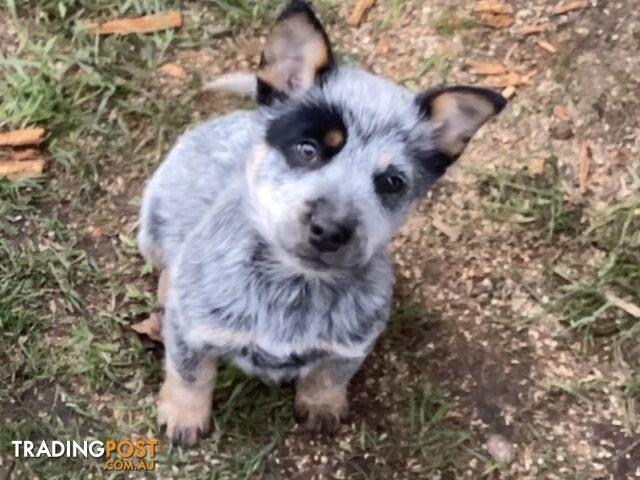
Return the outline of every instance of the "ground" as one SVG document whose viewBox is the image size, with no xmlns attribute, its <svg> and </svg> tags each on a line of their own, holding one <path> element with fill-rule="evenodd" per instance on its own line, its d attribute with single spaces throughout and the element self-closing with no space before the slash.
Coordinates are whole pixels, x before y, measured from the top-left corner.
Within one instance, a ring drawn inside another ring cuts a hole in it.
<svg viewBox="0 0 640 480">
<path fill-rule="evenodd" d="M 530 78 L 511 95 L 509 107 L 477 136 L 458 164 L 415 212 L 392 245 L 397 271 L 396 299 L 390 326 L 351 386 L 352 416 L 334 438 L 301 433 L 292 417 L 292 389 L 267 386 L 225 367 L 214 398 L 213 433 L 196 449 L 171 448 L 161 440 L 155 473 L 162 478 L 235 478 L 614 479 L 640 478 L 640 318 L 640 116 L 640 13 L 634 0 L 589 0 L 587 7 L 552 17 L 555 0 L 509 0 L 516 22 L 507 29 L 489 29 L 472 11 L 475 1 L 378 0 L 359 28 L 345 24 L 354 2 L 314 1 L 344 62 L 360 64 L 416 90 L 442 83 L 478 83 L 468 64 L 479 61 L 499 63 Z M 39 125 L 47 129 L 45 174 L 42 179 L 0 184 L 0 478 L 113 478 L 98 460 L 14 459 L 9 445 L 12 439 L 156 438 L 154 397 L 160 386 L 162 347 L 128 328 L 151 313 L 156 273 L 143 263 L 134 244 L 139 199 L 145 182 L 179 134 L 197 121 L 239 108 L 251 107 L 251 102 L 202 91 L 202 85 L 220 73 L 256 67 L 262 36 L 281 2 L 140 0 L 119 2 L 79 0 L 8 0 L 0 14 L 0 130 Z M 186 21 L 181 29 L 143 35 L 93 37 L 82 32 L 82 22 L 151 13 L 181 7 Z M 579 151 L 588 141 L 592 163 L 580 191 Z M 157 69 L 170 62 L 187 71 L 184 79 L 163 75 Z M 547 23 L 544 34 L 518 35 L 520 26 Z M 557 52 L 540 47 L 538 40 L 548 41 Z"/>
</svg>

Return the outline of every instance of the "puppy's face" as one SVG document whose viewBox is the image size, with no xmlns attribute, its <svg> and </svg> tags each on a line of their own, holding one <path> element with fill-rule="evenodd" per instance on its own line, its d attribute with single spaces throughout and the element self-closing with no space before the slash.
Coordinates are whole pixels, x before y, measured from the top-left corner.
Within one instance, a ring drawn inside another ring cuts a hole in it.
<svg viewBox="0 0 640 480">
<path fill-rule="evenodd" d="M 281 16 L 267 41 L 258 77 L 258 97 L 266 123 L 265 142 L 254 150 L 248 172 L 251 197 L 262 233 L 284 255 L 307 268 L 320 270 L 353 268 L 366 263 L 374 253 L 387 245 L 412 206 L 461 154 L 470 138 L 484 122 L 503 108 L 506 100 L 493 91 L 469 87 L 453 87 L 434 90 L 416 96 L 405 89 L 364 71 L 335 66 L 326 34 L 309 8 L 303 2 L 293 2 Z"/>
</svg>

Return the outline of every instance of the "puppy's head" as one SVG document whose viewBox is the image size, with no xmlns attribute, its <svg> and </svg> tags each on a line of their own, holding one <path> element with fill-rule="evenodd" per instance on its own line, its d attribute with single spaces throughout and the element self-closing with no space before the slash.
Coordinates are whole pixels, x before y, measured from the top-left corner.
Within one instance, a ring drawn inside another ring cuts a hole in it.
<svg viewBox="0 0 640 480">
<path fill-rule="evenodd" d="M 320 23 L 306 3 L 294 0 L 283 12 L 267 40 L 258 74 L 258 99 L 266 126 L 264 143 L 255 149 L 248 169 L 250 192 L 260 229 L 270 243 L 288 258 L 307 269 L 318 270 L 353 268 L 366 263 L 374 253 L 386 246 L 412 206 L 460 155 L 475 132 L 506 105 L 505 98 L 491 90 L 461 86 L 437 88 L 416 96 L 404 88 L 361 70 L 336 66 L 328 38 Z"/>
</svg>

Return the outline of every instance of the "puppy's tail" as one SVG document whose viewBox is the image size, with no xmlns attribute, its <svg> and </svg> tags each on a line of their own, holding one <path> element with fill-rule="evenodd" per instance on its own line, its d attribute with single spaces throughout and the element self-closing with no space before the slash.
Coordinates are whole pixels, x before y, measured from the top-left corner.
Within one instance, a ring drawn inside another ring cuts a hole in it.
<svg viewBox="0 0 640 480">
<path fill-rule="evenodd" d="M 226 74 L 204 85 L 204 90 L 230 93 L 242 96 L 249 96 L 255 99 L 257 91 L 257 78 L 254 73 L 246 72 L 235 72 Z"/>
</svg>

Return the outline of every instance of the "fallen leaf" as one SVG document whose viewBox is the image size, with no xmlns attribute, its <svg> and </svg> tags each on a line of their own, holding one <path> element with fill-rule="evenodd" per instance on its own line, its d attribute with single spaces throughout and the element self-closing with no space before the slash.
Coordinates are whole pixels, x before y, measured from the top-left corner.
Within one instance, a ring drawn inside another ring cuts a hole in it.
<svg viewBox="0 0 640 480">
<path fill-rule="evenodd" d="M 178 79 L 186 79 L 186 73 L 184 69 L 180 65 L 173 63 L 167 63 L 160 67 L 159 71 L 164 75 Z"/>
<path fill-rule="evenodd" d="M 11 180 L 15 180 L 21 178 L 33 178 L 41 176 L 43 171 L 44 163 L 44 159 L 35 159 L 37 160 L 16 161 L 12 160 L 8 161 L 0 161 L 0 178 L 5 177 Z"/>
<path fill-rule="evenodd" d="M 513 17 L 509 15 L 505 14 L 496 14 L 485 12 L 479 13 L 479 20 L 484 24 L 493 28 L 502 29 L 510 27 L 513 23 Z"/>
<path fill-rule="evenodd" d="M 587 192 L 588 186 L 588 182 L 591 159 L 591 154 L 589 145 L 587 142 L 583 142 L 580 147 L 579 160 L 579 192 L 583 195 Z"/>
<path fill-rule="evenodd" d="M 589 2 L 585 0 L 577 0 L 579 1 L 563 2 L 555 6 L 552 10 L 552 15 L 558 15 L 566 13 L 570 11 L 587 8 L 589 6 Z"/>
<path fill-rule="evenodd" d="M 176 28 L 182 26 L 182 16 L 180 12 L 176 11 L 169 12 L 134 18 L 127 18 L 111 20 L 103 23 L 89 22 L 85 23 L 84 28 L 88 33 L 93 33 L 101 35 L 112 34 L 120 34 L 124 35 L 134 33 L 148 33 L 162 30 L 170 28 Z"/>
<path fill-rule="evenodd" d="M 545 32 L 548 26 L 547 24 L 540 24 L 542 25 L 537 25 L 525 26 L 521 27 L 516 30 L 516 33 L 523 36 Z"/>
<path fill-rule="evenodd" d="M 151 339 L 158 342 L 163 342 L 162 323 L 162 317 L 158 314 L 152 313 L 148 318 L 140 322 L 131 325 L 130 328 L 139 334 L 148 336 Z"/>
<path fill-rule="evenodd" d="M 348 19 L 347 23 L 352 26 L 359 26 L 365 13 L 374 6 L 375 0 L 359 0 L 355 7 Z"/>
<path fill-rule="evenodd" d="M 504 75 L 500 75 L 490 76 L 483 78 L 478 84 L 482 86 L 494 88 L 505 88 L 511 86 L 515 87 L 526 83 L 521 75 L 514 72 L 509 73 Z"/>
<path fill-rule="evenodd" d="M 511 14 L 513 11 L 511 6 L 502 2 L 493 0 L 480 0 L 475 3 L 473 9 L 474 11 L 480 13 L 507 14 Z"/>
<path fill-rule="evenodd" d="M 544 40 L 538 40 L 537 42 L 538 46 L 539 46 L 545 50 L 553 54 L 557 53 L 557 48 L 548 42 Z"/>
<path fill-rule="evenodd" d="M 535 158 L 530 161 L 529 166 L 529 170 L 530 174 L 535 176 L 544 174 L 545 159 L 543 158 Z"/>
<path fill-rule="evenodd" d="M 571 120 L 571 116 L 567 108 L 563 107 L 559 105 L 555 105 L 553 109 L 553 114 L 559 119 L 563 121 L 569 121 Z"/>
<path fill-rule="evenodd" d="M 29 128 L 27 129 L 23 129 L 0 133 L 0 146 L 19 146 L 39 144 L 43 141 L 45 131 L 44 128 Z"/>
<path fill-rule="evenodd" d="M 507 69 L 503 65 L 496 63 L 479 62 L 471 63 L 470 73 L 477 75 L 501 75 L 507 73 Z"/>
</svg>

